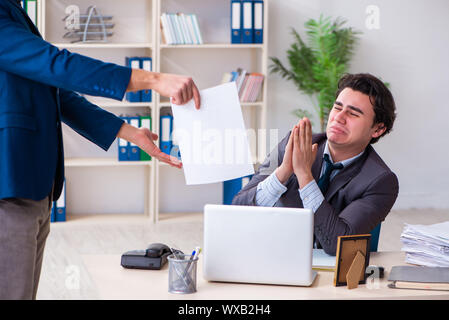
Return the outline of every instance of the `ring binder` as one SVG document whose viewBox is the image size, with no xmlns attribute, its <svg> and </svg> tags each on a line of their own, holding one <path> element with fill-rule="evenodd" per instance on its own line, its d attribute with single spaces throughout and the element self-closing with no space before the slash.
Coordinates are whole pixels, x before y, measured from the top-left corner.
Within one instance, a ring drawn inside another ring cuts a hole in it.
<svg viewBox="0 0 449 320">
<path fill-rule="evenodd" d="M 169 155 L 170 155 L 171 150 L 172 146 L 172 136 L 171 138 L 173 127 L 173 116 L 170 115 L 160 116 L 160 147 L 161 151 Z"/>
<path fill-rule="evenodd" d="M 241 14 L 242 16 L 241 7 L 241 1 L 239 0 L 232 0 L 231 3 L 231 43 L 240 43 L 242 42 L 241 31 Z"/>
<path fill-rule="evenodd" d="M 253 22 L 253 2 L 250 0 L 243 0 L 242 3 L 242 23 L 243 21 L 242 43 L 252 43 L 253 41 L 253 27 L 254 29 Z"/>
<path fill-rule="evenodd" d="M 130 142 L 129 146 L 130 146 L 128 158 L 131 161 L 139 161 L 140 159 L 140 148 L 135 144 L 131 142 Z M 139 124 L 140 120 L 138 116 L 130 116 L 132 117 L 128 117 L 129 121 L 129 124 L 134 127 L 139 128 Z"/>
<path fill-rule="evenodd" d="M 262 0 L 254 0 L 253 4 L 254 8 L 254 31 L 253 33 L 254 39 L 253 43 L 263 43 L 263 10 L 264 4 Z"/>
</svg>

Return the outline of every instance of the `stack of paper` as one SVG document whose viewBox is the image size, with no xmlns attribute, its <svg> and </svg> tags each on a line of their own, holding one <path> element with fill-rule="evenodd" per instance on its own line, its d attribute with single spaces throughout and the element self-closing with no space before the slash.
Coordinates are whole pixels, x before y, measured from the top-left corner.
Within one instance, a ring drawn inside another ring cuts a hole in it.
<svg viewBox="0 0 449 320">
<path fill-rule="evenodd" d="M 436 267 L 449 267 L 449 221 L 431 225 L 412 225 L 406 224 L 401 235 L 401 241 L 403 245 L 402 250 L 406 252 L 406 262 L 408 263 L 425 266 Z"/>
<path fill-rule="evenodd" d="M 323 249 L 313 249 L 312 260 L 312 268 L 315 270 L 335 271 L 336 261 L 336 256 L 328 255 L 330 254 L 325 253 Z"/>
</svg>

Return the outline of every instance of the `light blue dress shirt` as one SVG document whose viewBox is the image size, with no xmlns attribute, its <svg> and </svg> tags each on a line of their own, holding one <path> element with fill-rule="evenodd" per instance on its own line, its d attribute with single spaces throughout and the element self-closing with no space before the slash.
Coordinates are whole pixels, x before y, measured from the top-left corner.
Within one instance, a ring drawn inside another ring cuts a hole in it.
<svg viewBox="0 0 449 320">
<path fill-rule="evenodd" d="M 258 184 L 256 194 L 256 204 L 259 206 L 273 206 L 287 190 L 287 187 L 281 183 L 274 172 L 267 178 Z M 324 199 L 324 197 L 315 180 L 313 180 L 302 188 L 298 190 L 303 203 L 304 208 L 311 209 L 314 214 Z M 363 152 L 349 159 L 339 162 L 345 167 L 349 165 L 361 156 Z M 333 163 L 333 161 L 328 148 L 328 143 L 326 140 L 325 148 L 323 154 L 328 154 L 331 162 Z M 337 175 L 340 170 L 336 168 L 332 173 L 330 179 L 332 180 Z M 323 161 L 320 176 L 324 173 L 326 165 L 326 161 Z"/>
</svg>

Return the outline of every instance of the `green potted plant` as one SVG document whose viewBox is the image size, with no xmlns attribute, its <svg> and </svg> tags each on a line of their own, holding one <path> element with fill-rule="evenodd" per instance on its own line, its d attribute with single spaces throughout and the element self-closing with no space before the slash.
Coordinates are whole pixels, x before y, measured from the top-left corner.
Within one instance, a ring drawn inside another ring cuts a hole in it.
<svg viewBox="0 0 449 320">
<path fill-rule="evenodd" d="M 292 33 L 295 37 L 295 41 L 287 51 L 288 61 L 291 69 L 287 69 L 277 57 L 269 57 L 273 64 L 269 67 L 271 73 L 278 73 L 284 78 L 288 80 L 292 80 L 300 91 L 310 96 L 312 100 L 319 117 L 321 131 L 325 130 L 326 122 L 329 112 L 333 105 L 338 82 L 342 75 L 347 72 L 349 66 L 349 62 L 352 57 L 360 32 L 354 30 L 350 27 L 342 27 L 347 21 L 340 18 L 331 21 L 331 17 L 325 18 L 321 15 L 318 21 L 311 19 L 306 22 L 305 26 L 308 39 L 308 44 L 306 44 L 296 30 L 292 28 Z M 301 118 L 305 116 L 311 118 L 311 114 L 307 110 L 301 109 L 297 109 L 293 113 Z"/>
</svg>

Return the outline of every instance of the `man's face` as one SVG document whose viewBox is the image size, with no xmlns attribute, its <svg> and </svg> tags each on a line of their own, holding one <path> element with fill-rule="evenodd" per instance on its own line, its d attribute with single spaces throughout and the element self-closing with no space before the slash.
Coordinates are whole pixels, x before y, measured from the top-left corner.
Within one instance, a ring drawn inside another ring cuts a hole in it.
<svg viewBox="0 0 449 320">
<path fill-rule="evenodd" d="M 326 131 L 328 141 L 334 146 L 340 148 L 344 147 L 350 150 L 360 150 L 360 152 L 368 145 L 371 139 L 380 136 L 385 130 L 383 124 L 377 124 L 373 126 L 375 114 L 368 95 L 354 90 L 350 88 L 345 88 L 339 94 L 329 115 Z"/>
</svg>

